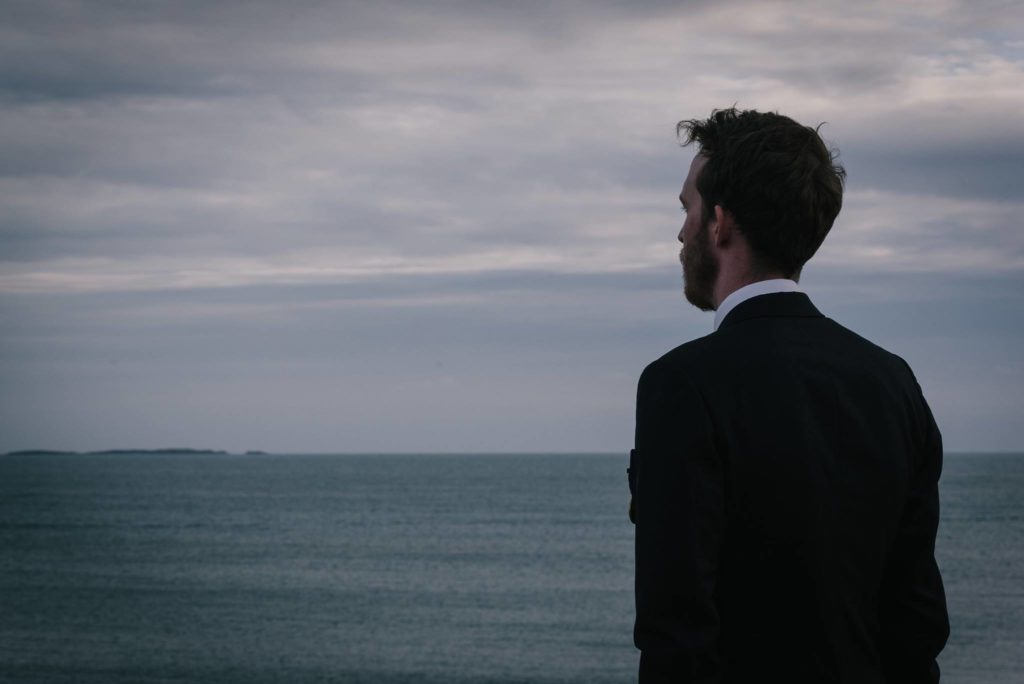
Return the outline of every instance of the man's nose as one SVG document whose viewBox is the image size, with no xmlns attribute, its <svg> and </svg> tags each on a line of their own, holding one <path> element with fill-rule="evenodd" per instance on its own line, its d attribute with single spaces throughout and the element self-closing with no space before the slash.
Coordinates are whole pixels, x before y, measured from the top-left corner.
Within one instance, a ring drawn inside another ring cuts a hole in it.
<svg viewBox="0 0 1024 684">
<path fill-rule="evenodd" d="M 682 244 L 684 244 L 684 234 L 685 226 L 680 229 L 680 230 L 677 237 L 678 241 Z"/>
</svg>

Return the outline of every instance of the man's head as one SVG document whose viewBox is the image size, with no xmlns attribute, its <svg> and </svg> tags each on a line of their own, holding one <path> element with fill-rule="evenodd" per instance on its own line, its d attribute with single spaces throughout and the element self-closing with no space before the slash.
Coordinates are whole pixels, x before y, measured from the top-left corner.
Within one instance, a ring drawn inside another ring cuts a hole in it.
<svg viewBox="0 0 1024 684">
<path fill-rule="evenodd" d="M 680 121 L 677 128 L 686 145 L 696 142 L 699 149 L 680 197 L 689 213 L 679 238 L 685 243 L 682 255 L 687 284 L 687 298 L 702 309 L 714 308 L 711 294 L 720 266 L 709 229 L 726 222 L 738 232 L 749 251 L 751 269 L 765 277 L 769 275 L 797 279 L 802 268 L 821 245 L 841 208 L 845 172 L 816 130 L 779 114 L 731 109 L 714 111 L 709 119 Z"/>
</svg>

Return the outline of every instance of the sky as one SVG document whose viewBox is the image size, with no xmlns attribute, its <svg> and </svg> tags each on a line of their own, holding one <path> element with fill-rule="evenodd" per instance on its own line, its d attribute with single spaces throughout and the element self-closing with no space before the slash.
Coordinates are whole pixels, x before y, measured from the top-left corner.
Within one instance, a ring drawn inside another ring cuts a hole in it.
<svg viewBox="0 0 1024 684">
<path fill-rule="evenodd" d="M 197 447 L 285 452 L 625 452 L 632 446 L 636 381 L 645 365 L 678 344 L 711 332 L 713 317 L 685 303 L 678 257 L 679 190 L 695 150 L 678 146 L 675 123 L 730 106 L 777 111 L 820 129 L 849 172 L 844 207 L 826 243 L 805 269 L 800 284 L 825 314 L 904 358 L 913 366 L 950 451 L 1024 450 L 1024 192 L 1024 4 L 1017 2 L 520 1 L 208 2 L 6 0 L 0 8 L 0 450 Z"/>
</svg>

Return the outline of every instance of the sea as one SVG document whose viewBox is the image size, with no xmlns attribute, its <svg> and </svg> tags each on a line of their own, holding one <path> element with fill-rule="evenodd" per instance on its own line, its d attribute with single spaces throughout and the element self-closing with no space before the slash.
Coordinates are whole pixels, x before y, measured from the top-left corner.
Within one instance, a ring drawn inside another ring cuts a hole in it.
<svg viewBox="0 0 1024 684">
<path fill-rule="evenodd" d="M 626 456 L 569 454 L 249 455 L 140 453 L 0 456 L 0 682 L 106 684 L 161 682 L 423 684 L 549 684 L 635 682 L 638 656 L 632 645 L 632 528 L 627 517 Z M 997 684 L 1024 682 L 1024 454 L 947 454 L 941 483 L 942 513 L 937 549 L 951 613 L 952 636 L 940 659 L 944 683 Z"/>
</svg>

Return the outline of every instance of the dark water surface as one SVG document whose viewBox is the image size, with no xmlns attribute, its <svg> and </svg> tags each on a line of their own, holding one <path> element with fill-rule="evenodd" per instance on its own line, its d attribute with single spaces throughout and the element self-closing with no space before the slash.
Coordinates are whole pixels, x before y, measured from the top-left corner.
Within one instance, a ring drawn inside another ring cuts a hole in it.
<svg viewBox="0 0 1024 684">
<path fill-rule="evenodd" d="M 637 657 L 631 643 L 632 529 L 626 519 L 625 456 L 471 456 L 463 455 L 357 456 L 92 455 L 0 457 L 0 682 L 426 682 L 634 682 Z M 1024 456 L 950 455 L 942 487 L 944 511 L 938 546 L 955 632 L 942 660 L 945 682 L 1020 682 L 1024 662 Z"/>
</svg>

